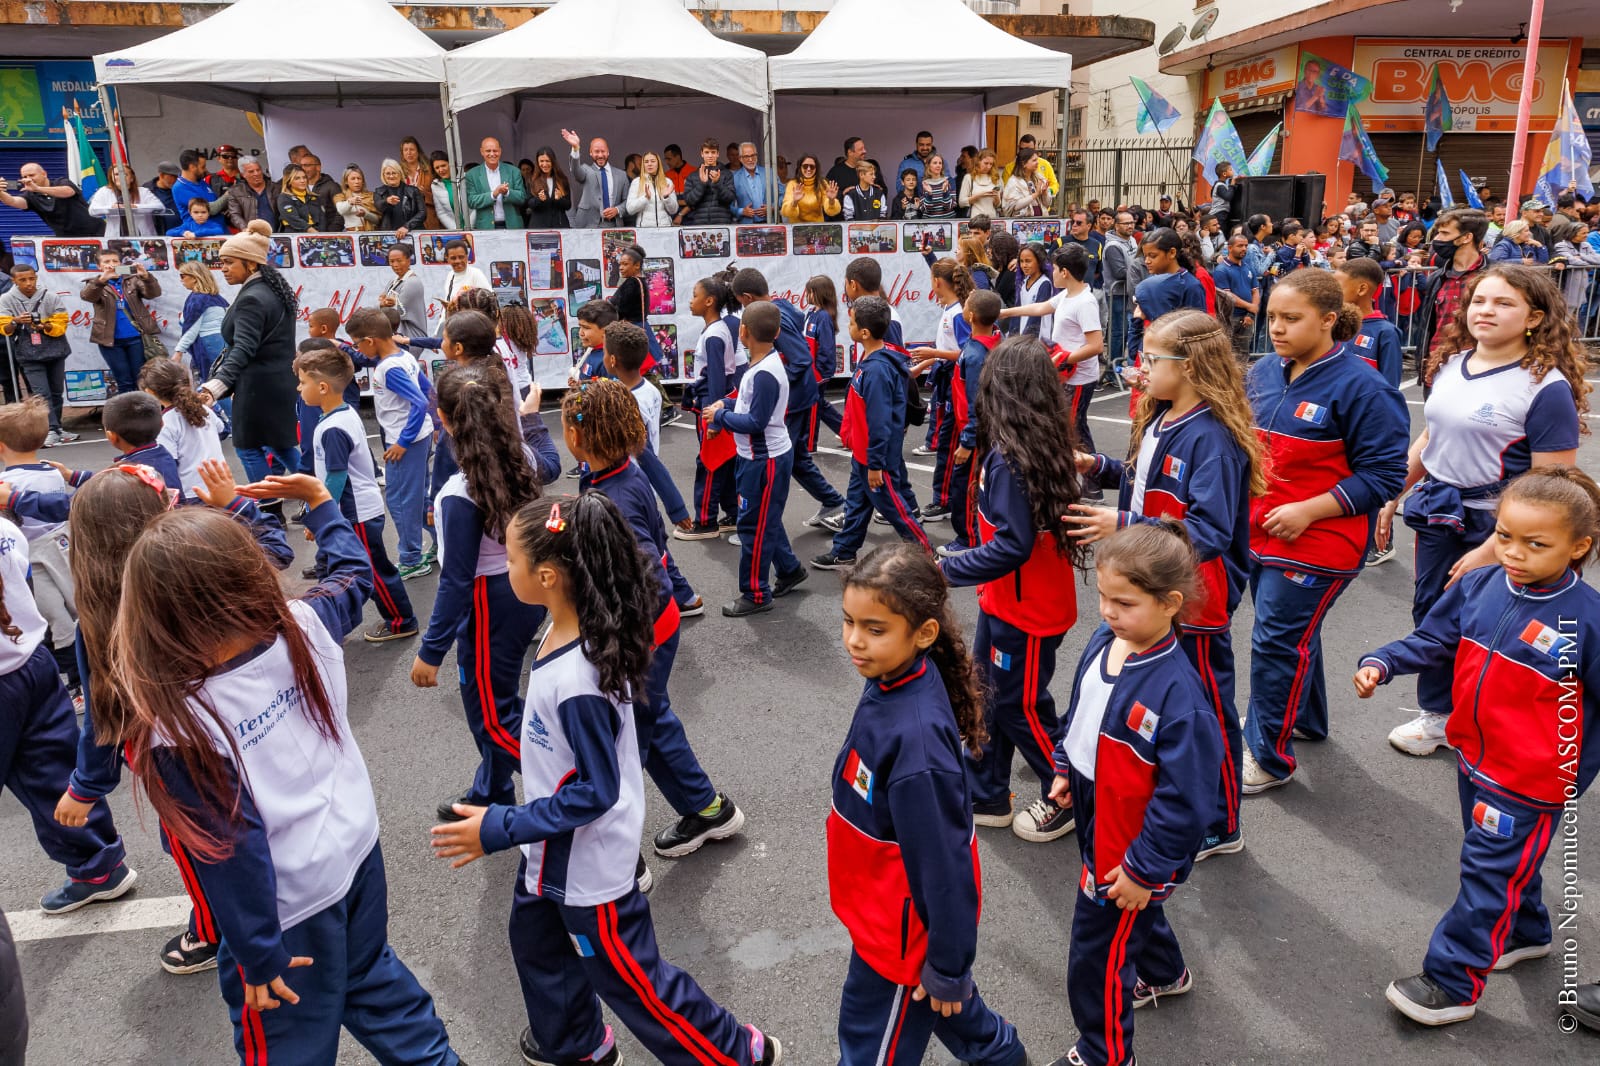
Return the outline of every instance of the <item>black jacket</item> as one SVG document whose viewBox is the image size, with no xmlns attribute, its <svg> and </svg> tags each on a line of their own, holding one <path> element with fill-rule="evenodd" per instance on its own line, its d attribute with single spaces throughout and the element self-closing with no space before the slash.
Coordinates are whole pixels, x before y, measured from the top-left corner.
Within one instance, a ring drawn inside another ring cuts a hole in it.
<svg viewBox="0 0 1600 1066">
<path fill-rule="evenodd" d="M 11 930 L 4 916 L 0 912 L 0 1066 L 19 1066 L 23 1063 L 28 1039 L 28 1019 L 22 979 Z"/>
<path fill-rule="evenodd" d="M 322 205 L 314 196 L 308 196 L 304 201 L 290 192 L 280 192 L 277 201 L 278 229 L 285 232 L 330 232 L 331 225 Z M 333 211 L 334 219 L 338 219 L 337 211 Z"/>
<path fill-rule="evenodd" d="M 410 231 L 422 229 L 426 221 L 427 205 L 419 188 L 402 183 L 398 188 L 380 184 L 374 191 L 374 202 L 381 215 L 376 229 L 390 231 L 404 228 Z M 389 196 L 397 196 L 400 203 L 393 205 L 387 204 Z"/>
<path fill-rule="evenodd" d="M 241 286 L 238 296 L 226 313 L 220 330 L 226 348 L 212 375 L 233 395 L 233 439 L 238 448 L 270 447 L 281 452 L 297 446 L 298 423 L 296 410 L 297 380 L 292 366 L 296 352 L 295 308 L 287 305 L 259 274 Z"/>
<path fill-rule="evenodd" d="M 570 190 L 560 195 L 546 194 L 546 199 L 540 199 L 538 193 L 545 192 L 543 179 L 536 176 L 535 181 L 528 185 L 528 198 L 523 210 L 527 227 L 531 229 L 563 229 L 569 227 L 568 212 L 572 205 Z"/>
<path fill-rule="evenodd" d="M 732 208 L 736 198 L 731 171 L 722 168 L 718 181 L 712 185 L 706 185 L 701 176 L 701 170 L 697 168 L 686 180 L 682 202 L 690 208 L 681 225 L 692 226 L 733 223 L 734 219 Z"/>
</svg>

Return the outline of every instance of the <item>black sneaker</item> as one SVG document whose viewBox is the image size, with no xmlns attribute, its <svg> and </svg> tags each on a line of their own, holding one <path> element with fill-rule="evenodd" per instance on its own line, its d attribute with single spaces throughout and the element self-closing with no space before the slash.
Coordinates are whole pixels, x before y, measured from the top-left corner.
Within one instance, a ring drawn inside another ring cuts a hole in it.
<svg viewBox="0 0 1600 1066">
<path fill-rule="evenodd" d="M 386 620 L 380 620 L 363 632 L 363 639 L 372 644 L 413 637 L 419 634 L 419 624 L 414 618 L 408 622 L 397 626 Z"/>
<path fill-rule="evenodd" d="M 1035 801 L 1022 811 L 1015 814 L 1011 826 L 1013 833 L 1018 837 L 1029 842 L 1042 843 L 1051 842 L 1073 831 L 1075 827 L 1075 815 L 1072 807 L 1062 808 L 1051 800 L 1041 799 Z"/>
<path fill-rule="evenodd" d="M 730 603 L 723 605 L 721 612 L 725 617 L 734 618 L 741 618 L 772 610 L 774 602 L 770 599 L 758 604 L 742 595 Z"/>
<path fill-rule="evenodd" d="M 583 466 L 580 464 L 575 466 L 566 472 L 565 476 L 570 479 L 577 479 L 581 477 Z"/>
<path fill-rule="evenodd" d="M 160 964 L 163 970 L 174 975 L 186 975 L 217 968 L 217 945 L 191 939 L 186 929 L 166 943 L 159 957 Z"/>
<path fill-rule="evenodd" d="M 303 578 L 307 580 L 320 580 L 324 574 L 322 570 L 318 565 L 314 564 L 302 569 L 301 573 Z"/>
<path fill-rule="evenodd" d="M 833 528 L 830 524 L 836 522 L 842 528 L 844 509 L 844 505 L 840 504 L 830 507 L 822 507 L 810 517 L 806 519 L 804 524 L 809 527 L 820 527 Z"/>
<path fill-rule="evenodd" d="M 1462 1004 L 1456 1002 L 1428 975 L 1421 974 L 1392 982 L 1387 988 L 1385 995 L 1388 1002 L 1403 1014 L 1422 1025 L 1441 1026 L 1470 1019 L 1475 1015 L 1476 1007 L 1474 1003 Z"/>
<path fill-rule="evenodd" d="M 853 567 L 856 563 L 856 557 L 843 557 L 830 551 L 816 556 L 810 560 L 810 564 L 813 568 L 821 570 L 844 570 Z"/>
<path fill-rule="evenodd" d="M 525 1028 L 519 1040 L 520 1050 L 524 1066 L 623 1066 L 623 1061 L 619 1047 L 614 1043 L 607 1053 L 599 1058 L 580 1062 L 559 1060 L 548 1057 L 534 1045 L 530 1029 Z M 612 1035 L 608 1026 L 608 1036 Z"/>
<path fill-rule="evenodd" d="M 951 512 L 949 508 L 935 505 L 930 505 L 921 509 L 918 516 L 923 523 L 931 522 L 946 521 L 950 519 Z"/>
<path fill-rule="evenodd" d="M 705 817 L 696 812 L 685 815 L 655 836 L 653 844 L 655 852 L 663 857 L 680 858 L 693 853 L 709 841 L 722 840 L 737 834 L 745 824 L 745 816 L 730 799 L 719 793 L 721 808 L 714 817 Z"/>
<path fill-rule="evenodd" d="M 669 404 L 663 407 L 659 421 L 659 426 L 669 426 L 679 421 L 682 413 L 678 406 Z"/>
<path fill-rule="evenodd" d="M 786 576 L 780 575 L 772 586 L 772 594 L 774 598 L 782 597 L 791 592 L 808 578 L 809 572 L 802 567 L 791 574 Z"/>
<path fill-rule="evenodd" d="M 1600 982 L 1593 982 L 1580 986 L 1576 991 L 1573 1005 L 1569 1009 L 1576 1020 L 1589 1029 L 1600 1032 Z"/>
<path fill-rule="evenodd" d="M 436 815 L 441 822 L 450 823 L 462 821 L 466 818 L 453 810 L 453 804 L 467 804 L 472 802 L 467 794 L 463 794 L 441 802 L 436 808 Z"/>
<path fill-rule="evenodd" d="M 1195 857 L 1195 862 L 1200 862 L 1214 855 L 1236 853 L 1243 850 L 1244 844 L 1241 831 L 1237 829 L 1231 833 L 1207 835 Z"/>
<path fill-rule="evenodd" d="M 1150 985 L 1141 978 L 1137 978 L 1133 990 L 1133 1005 L 1135 1009 L 1157 1003 L 1159 998 L 1183 994 L 1193 990 L 1193 981 L 1191 972 L 1186 967 L 1177 980 L 1166 985 Z"/>
<path fill-rule="evenodd" d="M 723 516 L 718 519 L 717 527 L 719 532 L 725 534 L 737 531 L 737 520 L 735 517 Z"/>
<path fill-rule="evenodd" d="M 672 527 L 672 537 L 679 540 L 690 541 L 717 539 L 721 534 L 721 528 L 715 523 L 700 524 L 688 520 Z"/>
<path fill-rule="evenodd" d="M 648 895 L 653 887 L 653 875 L 645 861 L 644 856 L 640 854 L 636 868 L 636 883 L 639 893 Z"/>
</svg>

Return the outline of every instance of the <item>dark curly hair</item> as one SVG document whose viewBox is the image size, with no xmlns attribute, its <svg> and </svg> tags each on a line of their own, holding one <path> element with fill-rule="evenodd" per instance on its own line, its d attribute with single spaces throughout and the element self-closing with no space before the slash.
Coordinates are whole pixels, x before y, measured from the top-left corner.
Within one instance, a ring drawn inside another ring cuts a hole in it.
<svg viewBox="0 0 1600 1066">
<path fill-rule="evenodd" d="M 1046 345 L 1035 335 L 1018 335 L 1000 342 L 985 360 L 976 403 L 978 425 L 976 456 L 986 456 L 990 448 L 998 448 L 1013 472 L 1021 479 L 1029 500 L 1034 529 L 1052 533 L 1059 554 L 1081 569 L 1087 566 L 1088 548 L 1072 539 L 1061 519 L 1082 497 L 1082 487 L 1073 457 L 1078 443 L 1071 409 Z"/>
<path fill-rule="evenodd" d="M 516 541 L 533 564 L 550 563 L 560 568 L 571 584 L 570 597 L 576 611 L 585 655 L 598 670 L 601 692 L 619 701 L 632 699 L 634 693 L 642 693 L 652 651 L 652 630 L 659 588 L 651 574 L 653 562 L 642 552 L 632 529 L 613 503 L 600 492 L 589 491 L 579 496 L 544 497 L 526 504 L 516 514 L 513 528 Z"/>
<path fill-rule="evenodd" d="M 540 495 L 542 486 L 526 452 L 503 368 L 475 365 L 455 365 L 446 369 L 436 385 L 440 415 L 448 422 L 456 458 L 463 473 L 471 499 L 484 514 L 484 530 L 503 543 L 509 522 L 519 507 Z"/>
<path fill-rule="evenodd" d="M 931 618 L 939 623 L 939 634 L 928 654 L 944 681 L 960 733 L 969 751 L 976 757 L 989 739 L 984 719 L 984 699 L 979 675 L 949 603 L 949 586 L 941 570 L 921 548 L 906 542 L 877 548 L 866 555 L 844 576 L 844 587 L 868 590 L 884 605 L 907 620 L 914 631 Z"/>
<path fill-rule="evenodd" d="M 591 468 L 607 469 L 642 451 L 649 439 L 638 405 L 628 388 L 614 379 L 594 377 L 565 392 L 562 404 L 562 424 L 576 429 L 584 452 L 588 452 Z"/>
</svg>

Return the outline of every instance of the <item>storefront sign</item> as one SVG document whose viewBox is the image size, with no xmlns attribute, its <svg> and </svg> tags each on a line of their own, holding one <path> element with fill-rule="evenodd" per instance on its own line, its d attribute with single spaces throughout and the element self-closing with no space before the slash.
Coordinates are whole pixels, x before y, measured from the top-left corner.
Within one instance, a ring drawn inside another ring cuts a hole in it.
<svg viewBox="0 0 1600 1066">
<path fill-rule="evenodd" d="M 105 139 L 106 131 L 101 116 L 93 63 L 89 61 L 44 61 L 35 63 L 0 63 L 0 144 L 60 141 L 63 137 L 63 111 L 72 112 L 75 108 L 84 116 L 87 133 L 91 139 Z"/>
<path fill-rule="evenodd" d="M 1600 93 L 1574 93 L 1574 103 L 1595 158 L 1600 160 Z"/>
<path fill-rule="evenodd" d="M 1225 107 L 1240 101 L 1287 92 L 1294 87 L 1298 62 L 1298 46 L 1289 46 L 1274 51 L 1217 67 L 1207 72 L 1205 104 L 1208 108 L 1212 98 L 1220 98 Z"/>
<path fill-rule="evenodd" d="M 1392 39 L 1357 39 L 1352 68 L 1372 81 L 1371 96 L 1358 106 L 1368 131 L 1421 131 L 1431 72 L 1436 63 L 1454 115 L 1453 132 L 1514 132 L 1521 88 L 1525 49 L 1502 41 L 1479 39 L 1416 41 Z M 1556 118 L 1569 52 L 1569 42 L 1563 39 L 1541 43 L 1531 115 L 1533 131 L 1550 131 Z"/>
</svg>

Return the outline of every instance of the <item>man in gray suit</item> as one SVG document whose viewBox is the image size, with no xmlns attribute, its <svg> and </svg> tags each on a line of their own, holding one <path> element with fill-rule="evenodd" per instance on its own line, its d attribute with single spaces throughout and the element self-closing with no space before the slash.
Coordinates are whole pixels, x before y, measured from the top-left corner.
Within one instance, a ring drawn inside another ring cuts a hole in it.
<svg viewBox="0 0 1600 1066">
<path fill-rule="evenodd" d="M 603 138 L 593 138 L 589 146 L 590 162 L 581 162 L 579 158 L 580 138 L 575 131 L 562 129 L 562 137 L 570 147 L 571 171 L 574 181 L 580 188 L 574 191 L 574 206 L 568 213 L 572 228 L 596 228 L 622 224 L 622 210 L 626 200 L 628 181 L 623 171 L 609 164 L 609 146 Z"/>
</svg>

